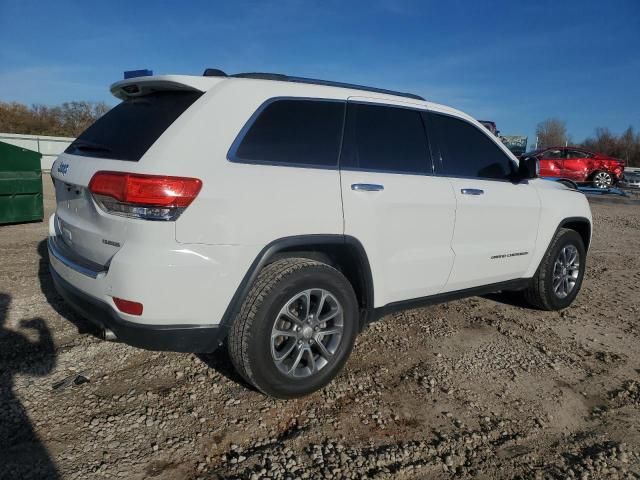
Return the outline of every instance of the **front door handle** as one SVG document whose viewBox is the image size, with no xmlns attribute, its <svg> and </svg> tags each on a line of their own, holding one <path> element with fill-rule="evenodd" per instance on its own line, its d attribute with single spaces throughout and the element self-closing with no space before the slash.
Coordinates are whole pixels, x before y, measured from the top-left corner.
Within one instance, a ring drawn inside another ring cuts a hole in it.
<svg viewBox="0 0 640 480">
<path fill-rule="evenodd" d="M 468 188 L 463 188 L 462 190 L 461 188 L 461 193 L 465 195 L 473 195 L 475 196 L 484 194 L 484 190 L 480 189 Z"/>
<path fill-rule="evenodd" d="M 357 183 L 351 185 L 351 189 L 355 191 L 380 191 L 384 190 L 384 186 L 379 184 Z"/>
</svg>

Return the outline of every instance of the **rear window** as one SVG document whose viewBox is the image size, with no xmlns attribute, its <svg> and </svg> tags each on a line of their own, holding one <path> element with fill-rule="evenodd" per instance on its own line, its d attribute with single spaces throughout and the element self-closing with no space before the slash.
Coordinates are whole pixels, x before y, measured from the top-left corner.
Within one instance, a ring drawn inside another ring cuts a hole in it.
<svg viewBox="0 0 640 480">
<path fill-rule="evenodd" d="M 231 148 L 230 160 L 240 162 L 277 164 L 307 167 L 337 167 L 344 115 L 345 103 L 340 101 L 283 99 L 273 101 L 264 108 L 250 125 L 237 148 Z"/>
<path fill-rule="evenodd" d="M 112 109 L 99 119 L 80 135 L 64 152 L 70 154 L 119 160 L 138 161 L 167 128 L 201 96 L 203 92 L 183 91 L 163 91 L 125 100 Z"/>
<path fill-rule="evenodd" d="M 523 153 L 522 156 L 523 158 L 536 156 L 544 151 L 541 149 L 537 150 L 535 150 Z"/>
</svg>

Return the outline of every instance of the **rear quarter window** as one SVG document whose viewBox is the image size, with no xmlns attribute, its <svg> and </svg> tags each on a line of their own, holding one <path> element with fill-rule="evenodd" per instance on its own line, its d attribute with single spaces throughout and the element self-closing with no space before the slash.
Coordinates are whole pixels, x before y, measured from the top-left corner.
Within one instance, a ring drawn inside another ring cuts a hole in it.
<svg viewBox="0 0 640 480">
<path fill-rule="evenodd" d="M 339 101 L 303 99 L 279 99 L 271 101 L 259 109 L 240 135 L 231 149 L 229 159 L 236 162 L 276 164 L 306 167 L 337 167 L 344 117 L 345 102 Z"/>
<path fill-rule="evenodd" d="M 183 91 L 163 91 L 142 96 L 129 98 L 117 105 L 94 123 L 86 130 L 66 149 L 64 153 L 117 160 L 138 161 L 175 120 L 182 114 L 201 96 L 203 92 Z"/>
</svg>

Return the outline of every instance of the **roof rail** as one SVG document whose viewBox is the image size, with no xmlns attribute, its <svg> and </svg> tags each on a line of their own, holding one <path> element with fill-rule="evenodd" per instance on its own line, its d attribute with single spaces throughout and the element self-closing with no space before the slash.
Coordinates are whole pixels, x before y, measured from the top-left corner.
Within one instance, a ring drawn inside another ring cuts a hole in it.
<svg viewBox="0 0 640 480">
<path fill-rule="evenodd" d="M 336 87 L 352 89 L 391 95 L 414 99 L 424 101 L 424 98 L 415 94 L 359 85 L 347 83 L 316 79 L 301 77 L 290 76 L 282 74 L 254 72 L 248 73 L 241 73 L 229 75 L 229 77 L 257 79 L 282 81 L 287 82 L 310 84 Z"/>
</svg>

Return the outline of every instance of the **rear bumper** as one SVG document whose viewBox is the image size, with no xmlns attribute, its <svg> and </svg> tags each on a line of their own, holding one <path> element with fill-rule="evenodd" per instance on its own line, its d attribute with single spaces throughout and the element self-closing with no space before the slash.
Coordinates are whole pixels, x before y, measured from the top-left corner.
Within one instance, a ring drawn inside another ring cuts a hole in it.
<svg viewBox="0 0 640 480">
<path fill-rule="evenodd" d="M 65 240 L 58 230 L 57 214 L 52 214 L 49 224 L 49 266 L 64 280 L 89 297 L 114 310 L 120 318 L 129 323 L 144 325 L 161 326 L 217 327 L 226 317 L 226 311 L 244 275 L 260 250 L 260 246 L 181 244 L 175 241 L 174 234 L 159 235 L 153 230 L 128 231 L 126 241 L 106 262 L 94 263 L 96 256 L 87 258 L 69 237 Z M 130 315 L 119 310 L 114 303 L 114 297 L 142 303 L 144 307 L 142 315 Z M 91 225 L 83 225 L 80 229 L 92 229 Z M 94 240 L 99 243 L 102 235 L 98 235 Z"/>
<path fill-rule="evenodd" d="M 52 267 L 51 273 L 56 289 L 68 304 L 82 316 L 96 325 L 100 328 L 111 330 L 116 336 L 117 340 L 139 348 L 150 350 L 203 353 L 212 352 L 221 344 L 226 335 L 226 327 L 219 325 L 157 325 L 141 324 L 122 319 L 110 305 L 88 295 L 72 285 L 61 277 Z"/>
</svg>

